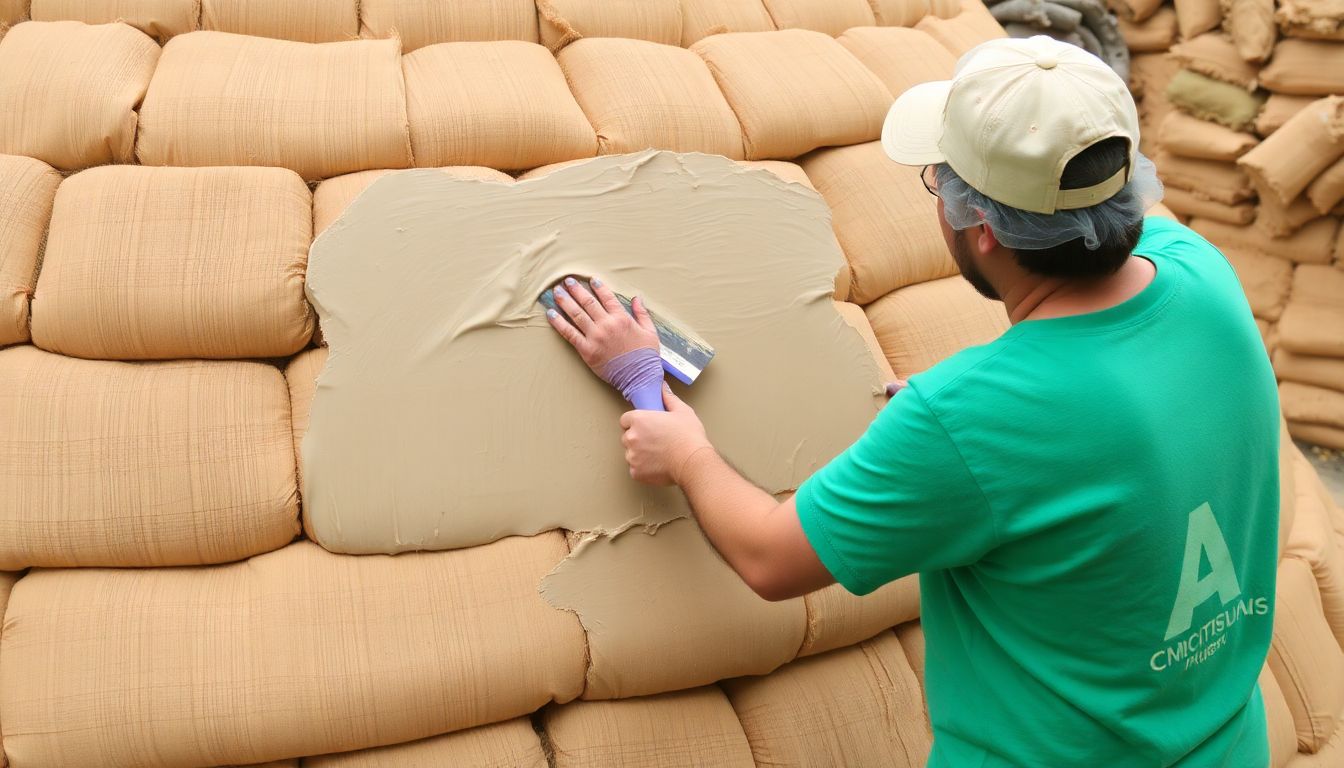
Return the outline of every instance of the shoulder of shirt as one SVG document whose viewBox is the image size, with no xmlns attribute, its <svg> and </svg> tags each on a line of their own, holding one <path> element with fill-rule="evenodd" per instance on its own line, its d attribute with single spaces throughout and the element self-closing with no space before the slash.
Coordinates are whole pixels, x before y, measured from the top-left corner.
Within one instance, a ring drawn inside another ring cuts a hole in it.
<svg viewBox="0 0 1344 768">
<path fill-rule="evenodd" d="M 966 348 L 945 359 L 926 371 L 910 377 L 909 382 L 927 406 L 931 414 L 936 418 L 935 402 L 943 395 L 955 389 L 968 378 L 978 379 L 977 373 L 993 368 L 996 358 L 1016 344 L 1021 335 L 1007 334 L 981 345 Z"/>
</svg>

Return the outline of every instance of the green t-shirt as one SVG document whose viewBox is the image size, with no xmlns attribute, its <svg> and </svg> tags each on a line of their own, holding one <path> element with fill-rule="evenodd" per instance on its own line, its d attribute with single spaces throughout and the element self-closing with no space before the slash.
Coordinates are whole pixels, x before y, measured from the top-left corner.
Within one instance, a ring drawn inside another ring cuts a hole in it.
<svg viewBox="0 0 1344 768">
<path fill-rule="evenodd" d="M 824 565 L 848 590 L 861 595 L 903 575 L 920 572 L 928 702 L 935 739 L 929 766 L 1265 766 L 1269 758 L 1264 709 L 1256 681 L 1270 644 L 1277 555 L 1279 426 L 1275 379 L 1238 280 L 1221 253 L 1176 221 L 1148 218 L 1136 252 L 1157 266 L 1153 283 L 1121 305 L 1086 315 L 1021 322 L 988 345 L 967 349 L 910 380 L 856 443 L 806 482 L 795 497 L 803 528 Z"/>
</svg>

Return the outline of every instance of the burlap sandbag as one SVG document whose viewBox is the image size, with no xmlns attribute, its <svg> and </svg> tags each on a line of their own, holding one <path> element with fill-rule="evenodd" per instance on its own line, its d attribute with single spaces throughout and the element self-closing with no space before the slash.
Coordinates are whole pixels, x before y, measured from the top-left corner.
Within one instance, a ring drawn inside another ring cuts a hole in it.
<svg viewBox="0 0 1344 768">
<path fill-rule="evenodd" d="M 298 530 L 298 506 L 288 402 L 283 379 L 272 365 L 235 362 L 187 362 L 132 364 L 70 359 L 24 345 L 0 351 L 0 487 L 0 570 L 28 567 L 121 566 L 134 567 L 228 562 L 288 544 Z"/>
<path fill-rule="evenodd" d="M 957 16 L 945 19 L 933 15 L 927 16 L 916 24 L 916 29 L 926 32 L 951 52 L 958 57 L 978 45 L 989 40 L 1004 38 L 1008 36 L 1003 28 L 977 0 L 973 3 L 966 2 Z"/>
<path fill-rule="evenodd" d="M 409 167 L 411 159 L 399 46 L 395 40 L 308 44 L 215 32 L 198 32 L 173 38 L 166 46 L 141 110 L 136 152 L 144 165 L 210 166 L 215 165 L 257 165 L 289 168 L 308 180 L 368 169 Z"/>
<path fill-rule="evenodd" d="M 801 28 L 813 30 L 836 36 L 853 27 L 876 25 L 875 13 L 867 0 L 762 0 L 777 29 Z"/>
<path fill-rule="evenodd" d="M 1284 768 L 1292 757 L 1297 756 L 1297 746 L 1296 735 L 1291 714 L 1281 689 L 1267 663 L 1258 679 L 1266 713 L 1267 728 L 1271 754 L 1271 768 Z"/>
<path fill-rule="evenodd" d="M 109 165 L 70 176 L 57 193 L 43 268 L 33 305 L 32 336 L 37 347 L 76 357 L 119 360 L 271 358 L 291 355 L 304 347 L 311 337 L 316 316 L 304 294 L 304 275 L 312 232 L 312 201 L 307 187 L 294 172 L 275 168 L 160 168 Z"/>
<path fill-rule="evenodd" d="M 147 35 L 125 24 L 88 25 L 74 21 L 22 23 L 12 28 L 0 43 L 0 153 L 33 157 L 65 171 L 102 164 L 132 162 L 137 122 L 136 107 L 144 97 L 161 50 Z"/>
<path fill-rule="evenodd" d="M 1121 16 L 1118 20 L 1119 30 L 1132 53 L 1165 52 L 1178 40 L 1177 21 L 1176 14 L 1171 6 L 1162 5 L 1156 13 L 1142 21 L 1135 21 Z"/>
<path fill-rule="evenodd" d="M 892 27 L 907 27 L 912 26 L 931 11 L 929 0 L 869 0 L 877 25 Z"/>
<path fill-rule="evenodd" d="M 1303 38 L 1339 41 L 1344 40 L 1344 0 L 1279 0 L 1278 7 L 1275 17 L 1285 35 Z"/>
<path fill-rule="evenodd" d="M 625 768 L 670 768 L 674 766 L 721 766 L 725 768 L 755 768 L 751 747 L 735 712 L 722 690 L 715 685 L 686 691 L 617 701 L 588 702 L 580 701 L 542 710 L 541 723 L 552 751 L 554 768 L 588 768 L 592 766 L 621 766 Z"/>
<path fill-rule="evenodd" d="M 1225 246 L 1252 251 L 1302 264 L 1325 264 L 1331 260 L 1331 251 L 1338 228 L 1338 222 L 1329 218 L 1318 219 L 1306 225 L 1288 237 L 1272 237 L 1256 226 L 1235 226 L 1220 222 L 1199 218 L 1190 220 L 1189 226 L 1217 246 Z"/>
<path fill-rule="evenodd" d="M 1229 262 L 1235 270 L 1254 316 L 1273 322 L 1279 319 L 1287 300 L 1292 281 L 1293 264 L 1285 260 L 1248 251 L 1239 250 L 1232 244 L 1221 249 Z"/>
<path fill-rule="evenodd" d="M 8 572 L 0 572 L 0 623 L 2 623 L 11 590 L 13 586 L 17 581 L 21 574 Z M 0 768 L 3 768 L 7 763 L 4 755 L 3 746 L 3 739 L 0 735 Z M 3 734 L 3 724 L 0 722 L 0 734 Z"/>
<path fill-rule="evenodd" d="M 1255 132 L 1263 138 L 1267 137 L 1284 125 L 1290 119 L 1299 112 L 1316 101 L 1316 97 L 1271 93 L 1255 121 Z"/>
<path fill-rule="evenodd" d="M 1286 350 L 1305 355 L 1316 355 L 1334 358 L 1344 358 L 1344 301 L 1339 300 L 1344 294 L 1344 270 L 1322 265 L 1303 265 L 1296 270 L 1289 302 L 1280 321 L 1281 344 Z"/>
<path fill-rule="evenodd" d="M 1290 381 L 1344 392 L 1344 357 L 1329 357 L 1299 354 L 1286 349 L 1278 349 L 1273 358 L 1275 374 L 1283 381 Z"/>
<path fill-rule="evenodd" d="M 1209 32 L 1171 47 L 1171 56 L 1185 68 L 1212 78 L 1250 90 L 1254 89 L 1258 68 L 1244 60 L 1230 39 L 1216 32 Z"/>
<path fill-rule="evenodd" d="M 1323 215 L 1332 212 L 1344 199 L 1344 157 L 1341 157 L 1316 177 L 1307 188 L 1307 197 L 1316 210 Z"/>
<path fill-rule="evenodd" d="M 309 757 L 302 760 L 304 768 L 406 768 L 444 766 L 472 766 L 476 768 L 548 768 L 547 758 L 538 734 L 527 716 L 407 743 L 358 751 Z"/>
<path fill-rule="evenodd" d="M 1260 71 L 1260 83 L 1271 91 L 1288 94 L 1314 96 L 1325 96 L 1344 93 L 1344 46 L 1333 42 L 1295 39 L 1282 39 L 1276 45 L 1270 63 Z"/>
<path fill-rule="evenodd" d="M 682 39 L 682 14 L 679 0 L 536 0 L 541 43 L 554 52 L 583 37 L 615 37 L 637 39 L 678 46 Z"/>
<path fill-rule="evenodd" d="M 61 181 L 60 174 L 44 163 L 30 158 L 0 154 L 0 347 L 23 342 L 29 339 L 29 301 L 34 289 L 38 261 L 44 240 L 57 188 Z"/>
<path fill-rule="evenodd" d="M 1278 538 L 1278 551 L 1280 560 L 1287 548 L 1295 520 L 1297 500 L 1296 491 L 1296 479 L 1298 475 L 1296 464 L 1300 457 L 1300 452 L 1295 445 L 1286 421 L 1280 418 L 1279 477 L 1280 507 Z"/>
<path fill-rule="evenodd" d="M 771 33 L 732 33 L 707 37 L 691 47 L 704 58 L 742 126 L 746 159 L 790 159 L 818 147 L 851 144 L 877 139 L 893 97 L 880 80 L 832 37 L 808 30 L 783 30 Z"/>
<path fill-rule="evenodd" d="M 1281 204 L 1273 193 L 1258 187 L 1259 193 L 1259 200 L 1255 222 L 1255 227 L 1272 237 L 1282 238 L 1291 236 L 1304 226 L 1322 216 L 1306 197 L 1297 197 L 1288 205 Z"/>
<path fill-rule="evenodd" d="M 1248 202 L 1229 204 L 1206 199 L 1195 193 L 1167 183 L 1164 189 L 1163 202 L 1174 212 L 1182 216 L 1204 218 L 1235 225 L 1247 225 L 1254 221 L 1256 214 L 1256 206 Z"/>
<path fill-rule="evenodd" d="M 865 306 L 900 287 L 957 274 L 939 226 L 935 198 L 927 193 L 919 179 L 919 169 L 888 162 L 879 141 L 813 152 L 800 163 L 832 211 L 832 223 L 853 275 L 849 299 Z"/>
<path fill-rule="evenodd" d="M 359 11 L 362 36 L 376 38 L 399 37 L 405 54 L 433 43 L 503 40 L 521 40 L 534 43 L 540 41 L 535 0 L 489 0 L 485 2 L 406 2 L 402 0 L 359 0 Z"/>
<path fill-rule="evenodd" d="M 1168 84 L 1166 94 L 1172 104 L 1197 118 L 1214 121 L 1238 131 L 1250 130 L 1267 97 L 1263 92 L 1249 92 L 1238 86 L 1217 80 L 1187 69 L 1180 69 Z"/>
<path fill-rule="evenodd" d="M 960 275 L 908 286 L 897 290 L 865 307 L 877 338 L 897 376 L 907 377 L 924 370 L 964 348 L 992 341 L 1010 326 L 1002 304 L 983 298 Z"/>
<path fill-rule="evenodd" d="M 799 660 L 767 677 L 730 680 L 723 685 L 748 738 L 757 765 L 879 765 L 914 768 L 925 764 L 931 744 L 922 716 L 924 709 L 919 684 L 899 641 L 893 632 L 884 632 L 870 641 L 830 653 Z M 837 691 L 846 691 L 843 697 L 835 695 Z"/>
<path fill-rule="evenodd" d="M 1159 0 L 1108 0 L 1108 5 L 1116 14 L 1120 18 L 1136 24 L 1145 22 L 1164 8 L 1170 8 Z"/>
<path fill-rule="evenodd" d="M 319 235 L 338 218 L 355 198 L 377 179 L 395 171 L 385 170 L 371 170 L 329 178 L 318 184 L 313 194 L 313 227 L 314 237 Z M 454 177 L 511 183 L 514 179 L 501 171 L 479 166 L 452 166 L 438 169 Z"/>
<path fill-rule="evenodd" d="M 1189 40 L 1197 36 L 1218 28 L 1222 21 L 1222 14 L 1219 0 L 1173 0 L 1177 15 L 1179 28 L 1182 39 Z"/>
<path fill-rule="evenodd" d="M 583 631 L 574 616 L 545 605 L 536 584 L 567 552 L 563 535 L 553 532 L 529 538 L 509 537 L 488 545 L 446 552 L 356 557 L 333 555 L 306 541 L 239 564 L 203 569 L 33 571 L 20 582 L 11 598 L 0 650 L 0 712 L 5 728 L 5 746 L 15 766 L 168 766 L 239 764 L 393 744 L 524 715 L 548 702 L 572 700 L 581 687 L 585 661 Z"/>
<path fill-rule="evenodd" d="M 93 24 L 124 22 L 163 42 L 175 35 L 197 30 L 201 0 L 32 0 L 30 14 L 34 21 L 57 21 L 70 20 Z"/>
<path fill-rule="evenodd" d="M 1268 661 L 1292 715 L 1300 751 L 1315 752 L 1322 748 L 1339 723 L 1340 714 L 1344 711 L 1344 657 L 1321 612 L 1320 594 L 1309 564 L 1295 558 L 1285 558 L 1279 566 L 1274 622 L 1274 635 Z"/>
<path fill-rule="evenodd" d="M 1131 57 L 1130 89 L 1137 99 L 1140 119 L 1140 149 L 1146 156 L 1155 157 L 1158 150 L 1157 139 L 1162 121 L 1174 108 L 1167 97 L 1166 90 L 1180 66 L 1165 53 L 1137 54 Z"/>
<path fill-rule="evenodd" d="M 929 14 L 938 18 L 948 19 L 956 16 L 962 11 L 962 0 L 929 0 Z"/>
<path fill-rule="evenodd" d="M 683 0 L 681 5 L 683 20 L 681 46 L 688 47 L 709 35 L 730 32 L 761 32 L 775 29 L 774 23 L 762 0 Z"/>
<path fill-rule="evenodd" d="M 858 597 L 836 584 L 805 596 L 808 621 L 807 633 L 798 654 L 799 657 L 809 656 L 856 644 L 873 637 L 892 627 L 919 618 L 919 588 L 917 575 L 911 575 L 885 585 L 869 595 Z"/>
<path fill-rule="evenodd" d="M 724 155 L 733 159 L 743 159 L 742 129 L 704 61 L 697 54 L 678 47 L 636 40 L 591 38 L 578 41 L 566 47 L 557 57 L 573 95 L 597 134 L 598 154 L 628 153 L 650 148 Z"/>
<path fill-rule="evenodd" d="M 29 0 L 0 0 L 0 25 L 8 26 L 16 24 L 28 18 L 29 4 Z"/>
<path fill-rule="evenodd" d="M 315 394 L 317 378 L 326 363 L 329 352 L 326 347 L 316 347 L 302 352 L 292 358 L 285 367 L 284 372 L 291 405 L 291 423 L 294 459 L 296 468 L 297 487 L 302 495 L 303 479 L 302 442 L 310 424 L 312 400 Z M 306 535 L 311 536 L 306 515 L 303 521 Z"/>
<path fill-rule="evenodd" d="M 852 28 L 836 39 L 883 82 L 893 96 L 898 96 L 917 84 L 930 81 L 950 79 L 955 69 L 957 58 L 935 39 L 923 31 L 898 27 L 869 28 Z"/>
<path fill-rule="evenodd" d="M 1318 424 L 1337 429 L 1344 429 L 1344 391 L 1336 390 L 1288 381 L 1283 381 L 1280 386 L 1280 399 L 1285 418 L 1292 422 Z"/>
<path fill-rule="evenodd" d="M 403 57 L 411 141 L 417 167 L 479 165 L 502 169 L 525 169 L 559 161 L 595 156 L 598 147 L 595 132 L 569 90 L 564 75 L 554 57 L 539 45 L 516 41 L 444 43 L 423 48 Z"/>
<path fill-rule="evenodd" d="M 1239 159 L 1237 163 L 1252 179 L 1261 191 L 1272 191 L 1281 205 L 1289 205 L 1319 175 L 1344 155 L 1344 97 L 1330 97 L 1315 102 L 1292 117 L 1277 131 Z"/>
<path fill-rule="evenodd" d="M 1261 63 L 1269 58 L 1278 35 L 1274 17 L 1274 0 L 1221 0 L 1224 20 L 1223 27 L 1230 36 L 1238 54 L 1247 62 Z"/>
<path fill-rule="evenodd" d="M 359 14 L 356 0 L 201 0 L 201 29 L 313 43 L 354 40 L 359 34 Z"/>
<path fill-rule="evenodd" d="M 1324 425 L 1300 422 L 1289 422 L 1289 429 L 1296 438 L 1308 443 L 1344 451 L 1344 430 Z M 1327 768 L 1326 764 L 1321 764 L 1319 768 Z"/>
<path fill-rule="evenodd" d="M 1173 111 L 1165 117 L 1159 131 L 1162 147 L 1173 155 L 1227 162 L 1234 161 L 1259 143 L 1259 139 L 1252 134 L 1235 131 L 1216 123 L 1197 119 L 1178 111 Z"/>
<path fill-rule="evenodd" d="M 1332 524 L 1331 515 L 1336 505 L 1311 464 L 1294 446 L 1293 451 L 1295 479 L 1295 519 L 1286 551 L 1287 556 L 1300 559 L 1310 565 L 1322 598 L 1322 612 L 1337 641 L 1344 645 L 1344 550 Z M 1344 392 L 1315 388 L 1306 385 L 1284 382 L 1280 389 L 1286 416 L 1291 411 L 1293 416 L 1303 421 L 1338 426 L 1335 422 L 1344 421 Z"/>
<path fill-rule="evenodd" d="M 1254 191 L 1246 174 L 1233 163 L 1177 156 L 1160 150 L 1154 158 L 1159 177 L 1165 184 L 1187 190 L 1193 195 L 1229 205 L 1233 205 L 1253 199 Z"/>
</svg>

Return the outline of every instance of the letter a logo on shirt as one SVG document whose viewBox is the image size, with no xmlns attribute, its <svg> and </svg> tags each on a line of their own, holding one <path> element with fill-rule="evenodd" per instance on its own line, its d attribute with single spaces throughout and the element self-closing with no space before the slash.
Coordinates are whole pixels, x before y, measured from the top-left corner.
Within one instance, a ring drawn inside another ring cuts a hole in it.
<svg viewBox="0 0 1344 768">
<path fill-rule="evenodd" d="M 1169 640 L 1191 628 L 1194 610 L 1216 594 L 1224 605 L 1238 597 L 1241 591 L 1228 547 L 1220 527 L 1207 502 L 1190 513 L 1179 588 L 1172 611 L 1165 639 Z M 1210 566 L 1209 572 L 1200 579 L 1201 553 L 1205 556 Z"/>
</svg>

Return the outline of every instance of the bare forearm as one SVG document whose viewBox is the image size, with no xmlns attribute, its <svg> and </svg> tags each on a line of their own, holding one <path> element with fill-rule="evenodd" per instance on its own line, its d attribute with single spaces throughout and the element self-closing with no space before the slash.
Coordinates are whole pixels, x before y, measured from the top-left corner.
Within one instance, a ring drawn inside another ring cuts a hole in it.
<svg viewBox="0 0 1344 768">
<path fill-rule="evenodd" d="M 753 588 L 759 583 L 763 571 L 769 568 L 773 555 L 770 544 L 769 518 L 779 505 L 772 496 L 745 479 L 712 448 L 705 447 L 689 457 L 679 474 L 678 481 L 709 541 L 735 571 Z"/>
</svg>

